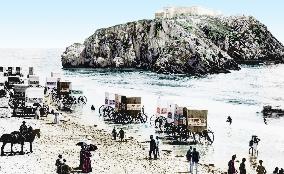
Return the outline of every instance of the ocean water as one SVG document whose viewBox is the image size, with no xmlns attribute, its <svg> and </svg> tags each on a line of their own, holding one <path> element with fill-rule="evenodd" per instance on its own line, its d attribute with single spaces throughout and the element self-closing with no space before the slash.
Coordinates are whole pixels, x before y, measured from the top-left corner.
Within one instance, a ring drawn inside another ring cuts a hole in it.
<svg viewBox="0 0 284 174">
<path fill-rule="evenodd" d="M 0 66 L 20 66 L 26 69 L 30 66 L 34 66 L 36 73 L 40 75 L 42 84 L 44 84 L 45 77 L 50 76 L 51 71 L 60 73 L 72 81 L 74 85 L 81 86 L 88 99 L 87 106 L 73 116 L 80 117 L 88 124 L 95 124 L 104 129 L 110 132 L 113 126 L 122 127 L 119 125 L 112 125 L 104 123 L 102 119 L 98 115 L 98 110 L 94 112 L 90 110 L 90 105 L 94 104 L 97 110 L 104 102 L 104 93 L 109 92 L 123 94 L 129 96 L 141 96 L 145 109 L 146 113 L 150 116 L 154 114 L 158 97 L 166 101 L 171 101 L 181 106 L 188 106 L 195 109 L 208 109 L 208 125 L 215 135 L 215 140 L 212 145 L 200 144 L 196 146 L 201 154 L 201 163 L 213 163 L 217 166 L 227 170 L 227 164 L 233 154 L 237 154 L 237 159 L 241 161 L 243 157 L 247 158 L 247 166 L 253 171 L 253 164 L 261 158 L 268 171 L 272 171 L 276 166 L 284 168 L 284 118 L 269 118 L 266 125 L 261 114 L 262 106 L 267 104 L 284 108 L 284 65 L 242 66 L 241 71 L 234 71 L 228 74 L 215 74 L 202 77 L 191 77 L 184 75 L 169 75 L 157 74 L 152 72 L 129 69 L 125 70 L 91 69 L 62 69 L 60 58 L 60 54 L 65 50 L 61 49 L 0 49 Z M 155 131 L 149 122 L 145 124 L 136 124 L 125 126 L 127 136 L 132 136 L 136 138 L 140 141 L 148 140 L 150 134 L 155 134 Z M 257 159 L 249 157 L 248 150 L 249 141 L 252 135 L 258 135 L 261 140 L 259 146 L 259 155 Z M 174 146 L 164 144 L 163 149 L 173 150 L 175 155 L 184 155 L 189 146 Z M 230 126 L 226 123 L 226 119 L 229 114 L 232 118 L 234 123 Z"/>
</svg>

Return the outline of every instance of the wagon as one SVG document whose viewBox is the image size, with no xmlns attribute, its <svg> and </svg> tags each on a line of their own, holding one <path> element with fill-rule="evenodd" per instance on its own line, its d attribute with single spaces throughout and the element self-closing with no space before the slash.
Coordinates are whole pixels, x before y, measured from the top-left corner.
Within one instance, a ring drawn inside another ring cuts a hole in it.
<svg viewBox="0 0 284 174">
<path fill-rule="evenodd" d="M 43 106 L 44 100 L 44 89 L 42 88 L 38 88 L 30 87 L 26 89 L 25 96 L 25 106 L 28 107 L 32 107 L 38 105 Z"/>
<path fill-rule="evenodd" d="M 33 75 L 29 75 L 28 80 L 28 85 L 31 87 L 38 87 L 39 85 L 39 76 Z"/>
<path fill-rule="evenodd" d="M 48 110 L 46 105 L 44 105 L 44 90 L 45 89 L 41 88 L 28 87 L 28 85 L 15 85 L 14 91 L 14 95 L 11 101 L 10 106 L 13 110 L 13 112 L 12 116 L 17 117 L 34 117 L 35 115 L 36 110 L 39 109 L 41 117 L 42 116 L 46 116 Z"/>
<path fill-rule="evenodd" d="M 3 97 L 7 96 L 6 95 L 5 85 L 5 81 L 4 78 L 0 77 L 0 98 Z"/>
<path fill-rule="evenodd" d="M 46 80 L 45 87 L 48 89 L 57 89 L 57 83 L 58 79 L 53 77 L 47 77 Z"/>
<path fill-rule="evenodd" d="M 10 93 L 9 106 L 14 109 L 15 108 L 21 108 L 25 106 L 25 96 L 26 90 L 29 86 L 26 84 L 15 84 L 13 90 L 13 94 L 12 92 Z"/>
<path fill-rule="evenodd" d="M 159 123 L 159 128 L 161 132 L 164 127 L 164 132 L 169 135 L 173 139 L 179 141 L 187 141 L 191 137 L 195 142 L 204 140 L 209 143 L 213 143 L 214 139 L 214 133 L 207 128 L 207 116 L 208 110 L 195 110 L 185 107 L 180 107 L 175 104 L 169 104 L 165 107 L 158 106 L 156 115 L 155 124 L 156 128 L 158 128 L 157 123 Z"/>
<path fill-rule="evenodd" d="M 13 88 L 15 84 L 21 84 L 25 83 L 22 81 L 20 76 L 8 76 L 8 81 L 4 84 L 6 85 L 7 89 L 12 89 Z"/>
<path fill-rule="evenodd" d="M 73 97 L 76 100 L 75 103 L 80 104 L 86 104 L 87 102 L 87 98 L 84 94 L 84 92 L 82 86 L 78 85 L 74 86 L 73 84 L 72 87 L 70 94 L 72 98 Z"/>
<path fill-rule="evenodd" d="M 61 98 L 64 96 L 72 94 L 71 93 L 72 87 L 72 83 L 70 81 L 66 80 L 61 80 L 57 82 L 57 89 L 56 87 L 58 97 Z"/>
<path fill-rule="evenodd" d="M 22 68 L 20 67 L 8 67 L 7 69 L 3 67 L 1 67 L 0 71 L 3 72 L 4 72 L 4 76 L 23 76 L 21 70 L 22 72 Z"/>
<path fill-rule="evenodd" d="M 105 117 L 106 120 L 112 121 L 115 123 L 127 124 L 128 123 L 144 123 L 147 121 L 147 117 L 142 108 L 143 108 L 141 104 L 141 97 L 127 97 L 122 95 L 116 94 L 105 93 L 105 104 L 103 105 L 99 108 L 99 112 L 101 116 Z"/>
</svg>

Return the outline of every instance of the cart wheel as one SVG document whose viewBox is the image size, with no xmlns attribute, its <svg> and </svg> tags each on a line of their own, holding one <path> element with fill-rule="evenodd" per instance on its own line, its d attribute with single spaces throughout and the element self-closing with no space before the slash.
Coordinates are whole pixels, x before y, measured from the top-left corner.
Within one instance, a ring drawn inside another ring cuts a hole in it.
<svg viewBox="0 0 284 174">
<path fill-rule="evenodd" d="M 99 115 L 102 116 L 103 116 L 104 105 L 103 105 L 99 107 Z"/>
<path fill-rule="evenodd" d="M 207 138 L 206 138 L 209 143 L 212 144 L 214 141 L 214 132 L 210 130 L 208 130 L 207 133 Z"/>
<path fill-rule="evenodd" d="M 142 115 L 144 122 L 142 123 L 146 123 L 148 118 L 148 117 L 145 113 L 143 114 Z"/>
</svg>

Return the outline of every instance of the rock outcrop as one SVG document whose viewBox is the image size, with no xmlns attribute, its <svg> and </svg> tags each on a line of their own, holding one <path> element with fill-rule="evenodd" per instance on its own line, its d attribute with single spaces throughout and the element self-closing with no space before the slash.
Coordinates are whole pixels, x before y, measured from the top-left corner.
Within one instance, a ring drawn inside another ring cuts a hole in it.
<svg viewBox="0 0 284 174">
<path fill-rule="evenodd" d="M 75 67 L 84 67 L 103 68 L 107 67 L 120 68 L 136 68 L 154 71 L 162 73 L 173 73 L 202 74 L 228 72 L 231 70 L 239 70 L 239 63 L 256 63 L 266 61 L 283 62 L 284 48 L 282 44 L 268 31 L 266 26 L 262 24 L 253 17 L 249 16 L 212 17 L 194 15 L 196 16 L 181 16 L 169 19 L 140 20 L 97 30 L 94 34 L 85 40 L 84 44 L 74 44 L 66 48 L 66 50 L 62 55 L 62 64 L 64 68 Z"/>
</svg>

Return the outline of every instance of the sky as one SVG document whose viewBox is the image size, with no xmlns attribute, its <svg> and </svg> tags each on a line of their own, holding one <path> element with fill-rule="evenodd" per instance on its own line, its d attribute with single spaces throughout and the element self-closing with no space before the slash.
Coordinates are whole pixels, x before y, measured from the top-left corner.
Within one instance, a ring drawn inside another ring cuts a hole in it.
<svg viewBox="0 0 284 174">
<path fill-rule="evenodd" d="M 154 18 L 154 12 L 165 6 L 190 6 L 197 5 L 212 9 L 221 11 L 224 15 L 252 15 L 265 24 L 278 40 L 284 43 L 284 1 L 282 0 L 198 0 L 141 0 L 139 1 L 131 0 L 43 0 L 0 0 L 0 48 L 64 48 L 75 42 L 82 42 L 97 29 L 140 19 L 150 19 Z"/>
</svg>

